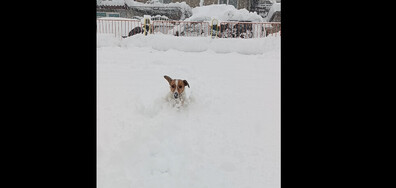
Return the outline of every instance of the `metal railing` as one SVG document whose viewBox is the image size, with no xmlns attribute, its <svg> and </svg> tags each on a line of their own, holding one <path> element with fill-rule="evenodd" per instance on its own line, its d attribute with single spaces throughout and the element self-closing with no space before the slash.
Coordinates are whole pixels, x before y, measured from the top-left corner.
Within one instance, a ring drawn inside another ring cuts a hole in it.
<svg viewBox="0 0 396 188">
<path fill-rule="evenodd" d="M 201 22 L 181 21 L 152 21 L 152 26 L 154 30 L 154 34 L 159 33 L 172 35 L 176 36 L 195 37 L 205 37 L 209 36 L 210 30 L 209 23 L 207 22 Z"/>
<path fill-rule="evenodd" d="M 96 29 L 97 33 L 100 33 L 113 34 L 117 37 L 126 36 L 131 36 L 133 35 L 142 32 L 140 31 L 142 30 L 137 28 L 142 28 L 143 24 L 138 20 L 118 19 L 97 19 Z"/>
<path fill-rule="evenodd" d="M 276 36 L 280 36 L 281 28 L 281 23 L 279 22 L 268 22 L 264 23 L 258 22 L 257 23 L 251 22 L 221 22 L 218 27 L 217 30 L 217 37 L 222 38 L 261 38 L 269 36 L 267 35 Z"/>
<path fill-rule="evenodd" d="M 106 33 L 113 34 L 117 37 L 126 37 L 141 33 L 145 33 L 145 31 L 151 34 L 158 34 L 160 33 L 168 35 L 172 35 L 182 37 L 207 37 L 211 36 L 213 38 L 261 38 L 269 36 L 281 36 L 281 23 L 279 22 L 222 22 L 216 25 L 212 26 L 210 22 L 201 22 L 161 20 L 151 22 L 151 24 L 145 25 L 139 20 L 125 19 L 117 19 L 97 19 L 97 33 Z"/>
</svg>

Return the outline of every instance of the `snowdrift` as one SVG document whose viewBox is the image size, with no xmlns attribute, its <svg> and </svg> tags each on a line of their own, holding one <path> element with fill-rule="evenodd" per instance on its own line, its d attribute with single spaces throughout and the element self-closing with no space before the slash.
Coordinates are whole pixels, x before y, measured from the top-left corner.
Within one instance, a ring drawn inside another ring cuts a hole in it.
<svg viewBox="0 0 396 188">
<path fill-rule="evenodd" d="M 127 48 L 136 47 L 148 47 L 160 51 L 177 50 L 183 52 L 199 52 L 212 51 L 216 53 L 234 53 L 232 52 L 248 55 L 253 55 L 262 54 L 272 50 L 280 49 L 280 43 L 281 37 L 269 36 L 264 38 L 250 39 L 228 38 L 230 39 L 220 38 L 212 39 L 209 37 L 179 37 L 157 33 L 159 34 L 145 36 L 142 34 L 135 35 L 121 40 L 122 39 L 117 38 L 110 34 L 98 34 L 97 41 L 97 47 L 115 46 Z"/>
</svg>

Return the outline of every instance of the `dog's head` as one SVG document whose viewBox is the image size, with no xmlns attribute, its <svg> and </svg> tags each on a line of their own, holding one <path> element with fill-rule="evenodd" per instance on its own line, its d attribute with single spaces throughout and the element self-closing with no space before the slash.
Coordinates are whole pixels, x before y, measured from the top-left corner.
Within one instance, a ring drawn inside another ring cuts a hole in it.
<svg viewBox="0 0 396 188">
<path fill-rule="evenodd" d="M 187 81 L 185 80 L 177 79 L 173 79 L 166 75 L 163 77 L 169 82 L 171 93 L 172 93 L 174 98 L 177 100 L 184 91 L 185 87 L 186 86 L 190 87 Z"/>
</svg>

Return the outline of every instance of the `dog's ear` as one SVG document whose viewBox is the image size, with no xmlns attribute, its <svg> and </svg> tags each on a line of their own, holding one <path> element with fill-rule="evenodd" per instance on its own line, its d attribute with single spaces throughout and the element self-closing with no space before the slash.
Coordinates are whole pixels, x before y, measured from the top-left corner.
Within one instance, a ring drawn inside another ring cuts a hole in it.
<svg viewBox="0 0 396 188">
<path fill-rule="evenodd" d="M 187 80 L 183 80 L 184 85 L 186 85 L 190 88 L 189 84 L 188 84 Z"/>
<path fill-rule="evenodd" d="M 169 76 L 167 76 L 166 74 L 164 77 L 169 83 L 170 85 L 172 80 Z"/>
</svg>

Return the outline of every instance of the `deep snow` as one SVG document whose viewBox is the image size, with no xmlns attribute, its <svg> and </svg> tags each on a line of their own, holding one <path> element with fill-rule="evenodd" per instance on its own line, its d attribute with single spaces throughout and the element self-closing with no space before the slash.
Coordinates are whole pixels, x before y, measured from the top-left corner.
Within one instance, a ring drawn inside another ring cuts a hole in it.
<svg viewBox="0 0 396 188">
<path fill-rule="evenodd" d="M 122 188 L 126 187 L 149 188 L 280 188 L 280 37 L 268 37 L 260 39 L 215 39 L 199 37 L 178 37 L 162 35 L 153 35 L 145 37 L 140 34 L 124 39 L 116 38 L 110 34 L 99 34 L 97 38 L 97 172 L 97 184 L 99 188 Z M 170 107 L 164 99 L 169 90 L 169 86 L 163 75 L 188 80 L 191 87 L 186 89 L 187 95 L 191 102 L 188 106 L 179 110 Z"/>
</svg>

